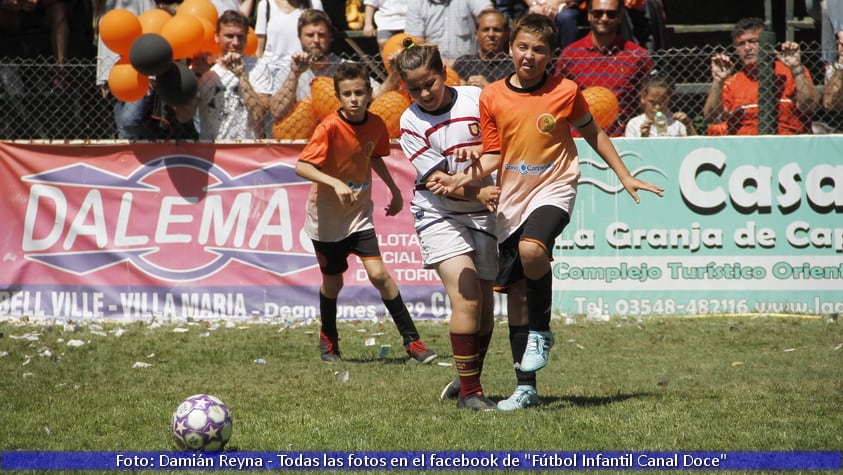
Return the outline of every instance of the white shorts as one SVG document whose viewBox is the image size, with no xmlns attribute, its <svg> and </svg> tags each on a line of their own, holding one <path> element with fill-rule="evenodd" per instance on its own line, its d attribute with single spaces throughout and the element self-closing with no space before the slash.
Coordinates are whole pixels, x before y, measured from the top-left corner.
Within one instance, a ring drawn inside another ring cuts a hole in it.
<svg viewBox="0 0 843 475">
<path fill-rule="evenodd" d="M 425 268 L 431 268 L 443 261 L 456 256 L 471 253 L 480 279 L 485 280 L 494 280 L 497 274 L 497 242 L 494 235 L 495 221 L 495 216 L 490 213 L 476 215 L 456 215 L 431 223 L 418 232 L 422 257 Z"/>
</svg>

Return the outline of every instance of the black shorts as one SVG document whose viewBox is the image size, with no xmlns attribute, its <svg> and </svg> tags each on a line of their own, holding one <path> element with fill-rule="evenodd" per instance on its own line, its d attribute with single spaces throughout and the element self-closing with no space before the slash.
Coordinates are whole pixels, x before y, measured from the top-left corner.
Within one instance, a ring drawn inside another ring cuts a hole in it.
<svg viewBox="0 0 843 475">
<path fill-rule="evenodd" d="M 318 263 L 323 274 L 332 275 L 344 273 L 348 268 L 348 257 L 351 253 L 363 259 L 380 259 L 381 256 L 374 228 L 353 233 L 339 242 L 327 242 L 312 240 Z"/>
<path fill-rule="evenodd" d="M 503 293 L 512 284 L 523 279 L 524 274 L 519 251 L 519 241 L 526 240 L 537 242 L 544 246 L 552 261 L 552 250 L 557 236 L 559 236 L 570 221 L 569 215 L 562 209 L 554 206 L 546 205 L 538 208 L 531 213 L 522 225 L 505 240 L 499 244 L 498 271 L 494 286 L 495 290 Z"/>
</svg>

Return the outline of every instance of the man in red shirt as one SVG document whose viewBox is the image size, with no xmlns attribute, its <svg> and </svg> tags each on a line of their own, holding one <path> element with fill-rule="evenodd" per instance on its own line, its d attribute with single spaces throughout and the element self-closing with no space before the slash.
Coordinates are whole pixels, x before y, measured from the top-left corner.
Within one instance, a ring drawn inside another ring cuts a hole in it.
<svg viewBox="0 0 843 475">
<path fill-rule="evenodd" d="M 740 71 L 733 72 L 735 64 L 729 56 L 724 54 L 714 55 L 711 60 L 712 84 L 703 111 L 706 121 L 718 125 L 709 129 L 709 135 L 758 135 L 758 109 L 759 96 L 758 59 L 761 48 L 760 35 L 767 27 L 761 18 L 747 18 L 738 22 L 732 32 L 733 45 L 742 67 Z M 819 105 L 820 96 L 807 69 L 802 66 L 799 44 L 787 41 L 781 45 L 781 51 L 775 51 L 777 58 L 774 67 L 774 90 L 760 92 L 766 95 L 773 94 L 778 98 L 777 119 L 777 135 L 811 134 L 811 117 Z"/>
<path fill-rule="evenodd" d="M 619 117 L 605 131 L 611 136 L 623 136 L 626 121 L 637 113 L 639 88 L 653 67 L 653 62 L 646 49 L 622 37 L 619 32 L 624 7 L 622 0 L 591 0 L 587 2 L 590 33 L 565 47 L 559 57 L 556 68 L 556 73 L 574 81 L 582 88 L 601 86 L 610 89 L 619 99 Z"/>
</svg>

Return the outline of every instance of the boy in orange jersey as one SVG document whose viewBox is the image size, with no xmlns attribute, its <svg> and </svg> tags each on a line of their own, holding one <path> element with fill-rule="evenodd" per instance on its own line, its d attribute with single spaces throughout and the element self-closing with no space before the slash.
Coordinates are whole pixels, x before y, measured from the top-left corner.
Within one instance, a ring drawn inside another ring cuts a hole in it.
<svg viewBox="0 0 843 475">
<path fill-rule="evenodd" d="M 379 292 L 403 339 L 404 346 L 412 361 L 423 364 L 430 362 L 439 356 L 422 343 L 398 288 L 382 261 L 373 223 L 372 169 L 378 174 L 390 190 L 392 198 L 385 212 L 389 217 L 397 214 L 403 206 L 403 199 L 382 158 L 390 153 L 388 131 L 382 119 L 367 111 L 372 94 L 366 69 L 359 64 L 350 62 L 340 64 L 334 75 L 334 88 L 342 108 L 321 121 L 300 157 L 295 170 L 298 175 L 313 182 L 308 200 L 305 231 L 312 240 L 323 278 L 320 290 L 320 310 L 322 326 L 320 333 L 321 360 L 333 364 L 341 359 L 336 323 L 338 295 L 343 286 L 343 274 L 348 268 L 347 258 L 350 253 L 359 256 L 370 280 Z"/>
<path fill-rule="evenodd" d="M 483 140 L 483 155 L 469 167 L 457 174 L 439 177 L 427 187 L 436 193 L 448 193 L 469 182 L 496 171 L 501 192 L 497 210 L 497 235 L 499 246 L 498 273 L 495 284 L 497 290 L 507 292 L 510 341 L 518 383 L 512 396 L 498 403 L 498 410 L 511 411 L 538 405 L 535 371 L 545 367 L 554 340 L 550 328 L 552 298 L 551 251 L 556 238 L 570 221 L 579 175 L 577 150 L 569 126 L 575 126 L 588 143 L 615 172 L 627 192 L 639 203 L 638 190 L 646 190 L 661 196 L 664 189 L 633 177 L 620 158 L 609 137 L 595 122 L 577 85 L 572 81 L 545 73 L 559 37 L 553 21 L 545 15 L 527 14 L 515 23 L 510 38 L 510 50 L 516 73 L 484 88 L 480 98 L 480 118 Z"/>
</svg>

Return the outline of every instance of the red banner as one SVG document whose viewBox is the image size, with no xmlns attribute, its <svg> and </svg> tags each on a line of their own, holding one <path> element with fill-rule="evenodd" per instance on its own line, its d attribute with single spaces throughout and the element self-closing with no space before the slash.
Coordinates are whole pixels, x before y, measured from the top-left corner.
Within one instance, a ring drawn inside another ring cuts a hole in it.
<svg viewBox="0 0 843 475">
<path fill-rule="evenodd" d="M 309 184 L 293 172 L 302 144 L 153 144 L 67 145 L 0 143 L 0 164 L 6 193 L 0 209 L 0 217 L 7 230 L 1 242 L 3 271 L 0 280 L 0 317 L 131 319 L 156 317 L 164 319 L 202 318 L 272 318 L 287 321 L 318 317 L 318 287 L 321 281 L 309 238 L 302 232 Z M 414 171 L 396 145 L 386 161 L 403 193 L 405 209 L 395 217 L 384 216 L 390 193 L 375 175 L 376 227 L 383 257 L 415 318 L 443 318 L 448 316 L 448 303 L 435 271 L 423 269 L 409 204 L 412 197 Z M 385 309 L 358 259 L 351 256 L 340 301 L 340 318 L 355 319 L 384 318 Z"/>
</svg>

